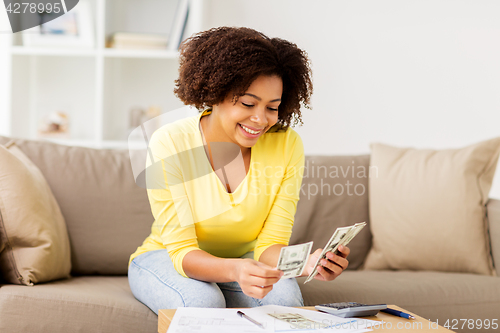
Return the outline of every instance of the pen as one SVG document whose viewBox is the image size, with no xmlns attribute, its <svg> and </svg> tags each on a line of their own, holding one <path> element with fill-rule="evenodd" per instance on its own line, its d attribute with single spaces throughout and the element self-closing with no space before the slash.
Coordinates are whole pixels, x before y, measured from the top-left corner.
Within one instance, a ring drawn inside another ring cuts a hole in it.
<svg viewBox="0 0 500 333">
<path fill-rule="evenodd" d="M 381 310 L 379 311 L 386 313 L 396 316 L 401 317 L 408 319 L 416 319 L 415 317 L 407 313 L 406 313 L 396 310 L 388 308 L 387 309 Z"/>
<path fill-rule="evenodd" d="M 244 313 L 240 311 L 237 311 L 237 314 L 241 317 L 246 319 L 263 329 L 265 328 L 264 325 L 253 319 L 248 316 Z"/>
</svg>

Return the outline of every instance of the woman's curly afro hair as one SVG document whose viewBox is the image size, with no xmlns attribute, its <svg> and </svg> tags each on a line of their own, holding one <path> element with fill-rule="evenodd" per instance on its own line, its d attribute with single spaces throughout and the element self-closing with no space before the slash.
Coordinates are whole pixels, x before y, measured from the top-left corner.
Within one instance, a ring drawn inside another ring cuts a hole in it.
<svg viewBox="0 0 500 333">
<path fill-rule="evenodd" d="M 302 125 L 300 106 L 310 109 L 310 97 L 312 93 L 312 75 L 308 58 L 306 52 L 298 48 L 294 43 L 278 38 L 270 38 L 259 32 L 249 28 L 241 27 L 217 27 L 194 35 L 183 42 L 180 48 L 180 60 L 179 77 L 175 82 L 174 93 L 187 105 L 193 105 L 200 110 L 221 103 L 231 94 L 234 102 L 247 91 L 252 82 L 260 75 L 277 75 L 282 79 L 283 85 L 282 101 L 278 109 L 278 123 L 283 127 L 293 126 L 300 122 Z"/>
</svg>

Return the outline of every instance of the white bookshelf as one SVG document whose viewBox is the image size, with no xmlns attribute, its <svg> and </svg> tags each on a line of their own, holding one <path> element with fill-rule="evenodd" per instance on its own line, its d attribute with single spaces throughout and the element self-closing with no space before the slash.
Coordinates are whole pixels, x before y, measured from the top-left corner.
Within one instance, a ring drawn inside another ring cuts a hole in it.
<svg viewBox="0 0 500 333">
<path fill-rule="evenodd" d="M 101 148 L 128 148 L 127 138 L 130 110 L 137 107 L 145 109 L 152 106 L 158 106 L 162 113 L 184 106 L 173 94 L 174 82 L 178 75 L 178 52 L 170 50 L 157 50 L 115 49 L 106 48 L 106 37 L 115 32 L 129 32 L 169 34 L 177 0 L 88 0 L 91 6 L 94 35 L 94 47 L 90 49 L 70 48 L 27 47 L 22 45 L 21 33 L 16 33 L 8 50 L 11 62 L 9 104 L 10 112 L 6 118 L 10 124 L 9 135 L 16 138 L 39 139 L 37 132 L 39 121 L 47 113 L 53 111 L 63 111 L 69 115 L 70 127 L 70 139 L 46 139 L 65 144 Z M 203 0 L 190 0 L 189 18 L 187 23 L 185 36 L 201 30 L 203 18 Z M 138 143 L 136 147 L 142 147 L 143 143 Z"/>
</svg>

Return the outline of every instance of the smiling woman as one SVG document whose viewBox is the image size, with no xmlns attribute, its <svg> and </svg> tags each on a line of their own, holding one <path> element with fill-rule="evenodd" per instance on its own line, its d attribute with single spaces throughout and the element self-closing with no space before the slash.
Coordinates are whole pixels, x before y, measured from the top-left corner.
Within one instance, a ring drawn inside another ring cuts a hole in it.
<svg viewBox="0 0 500 333">
<path fill-rule="evenodd" d="M 218 27 L 198 34 L 186 40 L 181 48 L 179 77 L 176 81 L 176 87 L 174 91 L 185 104 L 195 106 L 199 109 L 204 109 L 220 103 L 230 96 L 237 102 L 239 98 L 245 94 L 254 80 L 259 76 L 276 76 L 282 79 L 283 88 L 279 112 L 279 124 L 286 126 L 302 123 L 300 105 L 308 108 L 312 91 L 311 70 L 306 52 L 298 48 L 294 43 L 278 38 L 270 38 L 261 33 L 249 28 Z"/>
<path fill-rule="evenodd" d="M 270 38 L 252 29 L 221 27 L 196 34 L 181 45 L 180 68 L 175 93 L 185 104 L 197 107 L 202 113 L 161 127 L 151 137 L 149 148 L 155 161 L 146 166 L 160 165 L 157 174 L 148 174 L 148 195 L 155 220 L 150 235 L 131 257 L 129 265 L 129 283 L 134 296 L 154 311 L 182 306 L 209 307 L 251 307 L 269 304 L 300 306 L 304 303 L 296 279 L 281 279 L 283 272 L 275 269 L 281 248 L 289 244 L 304 169 L 304 152 L 301 137 L 290 127 L 301 122 L 301 105 L 307 108 L 312 90 L 311 71 L 306 53 L 290 42 L 277 38 Z M 315 278 L 321 280 L 334 280 L 347 266 L 347 248 L 338 256 L 329 256 L 329 261 Z M 310 274 L 320 249 L 310 259 L 304 274 Z M 267 173 L 268 168 L 285 170 L 281 173 Z"/>
<path fill-rule="evenodd" d="M 258 138 L 265 133 L 278 122 L 278 107 L 281 101 L 282 89 L 282 79 L 277 76 L 266 76 L 262 75 L 254 80 L 243 96 L 235 104 L 233 97 L 229 95 L 223 102 L 212 107 L 212 115 L 201 118 L 200 122 L 207 145 L 212 167 L 214 166 L 211 154 L 210 142 L 231 142 L 239 146 L 246 170 L 245 175 L 248 171 L 251 157 L 251 147 L 256 143 Z M 234 174 L 237 178 L 240 173 L 228 172 L 228 178 Z M 226 190 L 231 191 L 228 185 Z"/>
</svg>

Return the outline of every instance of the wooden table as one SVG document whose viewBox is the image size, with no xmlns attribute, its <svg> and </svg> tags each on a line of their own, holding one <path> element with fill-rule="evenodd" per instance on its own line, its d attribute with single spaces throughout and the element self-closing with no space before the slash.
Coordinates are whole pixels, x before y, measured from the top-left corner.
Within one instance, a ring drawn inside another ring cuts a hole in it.
<svg viewBox="0 0 500 333">
<path fill-rule="evenodd" d="M 414 320 L 410 320 L 403 318 L 394 316 L 381 312 L 379 312 L 376 316 L 364 317 L 360 317 L 363 318 L 378 321 L 384 321 L 385 323 L 377 328 L 377 327 L 372 328 L 374 332 L 395 332 L 395 330 L 416 331 L 424 333 L 431 333 L 453 332 L 449 330 L 415 314 L 399 307 L 394 305 L 389 305 L 388 307 L 402 311 L 411 314 L 417 318 Z M 166 333 L 175 313 L 176 309 L 167 309 L 163 310 L 159 310 L 158 321 L 158 333 Z M 304 307 L 304 309 L 315 310 L 315 307 Z"/>
</svg>

